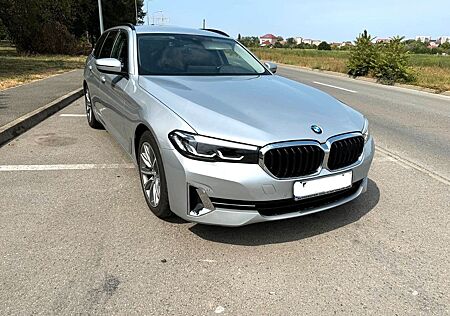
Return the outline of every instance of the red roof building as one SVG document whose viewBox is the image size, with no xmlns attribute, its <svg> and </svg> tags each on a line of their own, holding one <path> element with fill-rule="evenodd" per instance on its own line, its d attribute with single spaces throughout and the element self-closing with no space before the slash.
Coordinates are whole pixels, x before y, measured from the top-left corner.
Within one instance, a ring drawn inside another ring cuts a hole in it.
<svg viewBox="0 0 450 316">
<path fill-rule="evenodd" d="M 269 33 L 259 37 L 261 47 L 262 46 L 269 46 L 274 45 L 277 41 L 277 37 L 274 35 Z"/>
<path fill-rule="evenodd" d="M 271 40 L 269 39 L 275 39 L 276 41 L 277 37 L 275 35 L 271 34 L 267 34 L 259 37 L 261 38 L 259 39 L 267 39 Z"/>
</svg>

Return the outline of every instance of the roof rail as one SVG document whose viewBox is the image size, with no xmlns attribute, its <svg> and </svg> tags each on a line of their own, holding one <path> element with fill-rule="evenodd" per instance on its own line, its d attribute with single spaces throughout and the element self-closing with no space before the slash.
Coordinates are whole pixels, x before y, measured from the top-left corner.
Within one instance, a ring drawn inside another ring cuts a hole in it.
<svg viewBox="0 0 450 316">
<path fill-rule="evenodd" d="M 220 30 L 212 29 L 203 29 L 205 28 L 201 29 L 202 30 L 212 32 L 228 37 L 231 37 L 228 34 Z"/>
<path fill-rule="evenodd" d="M 131 23 L 124 23 L 120 25 L 117 26 L 127 26 L 131 28 L 133 30 L 135 30 L 135 25 L 134 25 Z"/>
</svg>

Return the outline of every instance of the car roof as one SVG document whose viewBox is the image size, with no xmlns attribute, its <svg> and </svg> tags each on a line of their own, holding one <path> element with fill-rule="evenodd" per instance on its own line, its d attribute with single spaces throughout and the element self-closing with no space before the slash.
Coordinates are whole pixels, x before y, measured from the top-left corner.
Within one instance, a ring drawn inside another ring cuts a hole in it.
<svg viewBox="0 0 450 316">
<path fill-rule="evenodd" d="M 196 35 L 211 36 L 224 38 L 228 38 L 227 37 L 215 32 L 206 30 L 198 29 L 188 28 L 173 26 L 168 26 L 162 25 L 164 26 L 148 25 L 138 25 L 134 27 L 137 34 L 161 33 L 178 34 L 183 34 Z"/>
</svg>

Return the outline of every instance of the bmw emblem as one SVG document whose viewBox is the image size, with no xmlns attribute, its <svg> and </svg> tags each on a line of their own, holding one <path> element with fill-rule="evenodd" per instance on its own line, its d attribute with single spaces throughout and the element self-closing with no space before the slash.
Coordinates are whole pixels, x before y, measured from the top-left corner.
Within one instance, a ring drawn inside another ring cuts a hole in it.
<svg viewBox="0 0 450 316">
<path fill-rule="evenodd" d="M 312 131 L 313 131 L 317 134 L 321 134 L 322 132 L 322 128 L 317 125 L 312 125 L 311 127 Z"/>
</svg>

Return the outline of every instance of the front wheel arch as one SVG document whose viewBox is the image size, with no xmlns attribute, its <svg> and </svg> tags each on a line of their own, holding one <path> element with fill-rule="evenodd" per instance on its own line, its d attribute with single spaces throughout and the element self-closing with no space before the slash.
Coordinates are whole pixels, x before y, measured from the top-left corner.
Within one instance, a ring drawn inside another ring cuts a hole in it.
<svg viewBox="0 0 450 316">
<path fill-rule="evenodd" d="M 133 145 L 134 153 L 134 157 L 136 160 L 136 162 L 138 162 L 139 146 L 140 139 L 143 134 L 147 131 L 148 131 L 154 135 L 152 132 L 145 124 L 141 123 L 136 127 L 134 134 L 134 141 Z"/>
<path fill-rule="evenodd" d="M 88 87 L 87 83 L 84 79 L 83 84 L 83 89 L 85 100 L 86 111 L 88 123 L 91 128 L 96 129 L 104 129 L 104 128 L 103 124 L 99 121 L 97 119 L 95 115 L 93 107 L 94 107 L 94 103 L 93 103 L 89 88 Z M 88 97 L 89 99 L 89 105 L 90 111 L 88 111 Z"/>
</svg>

